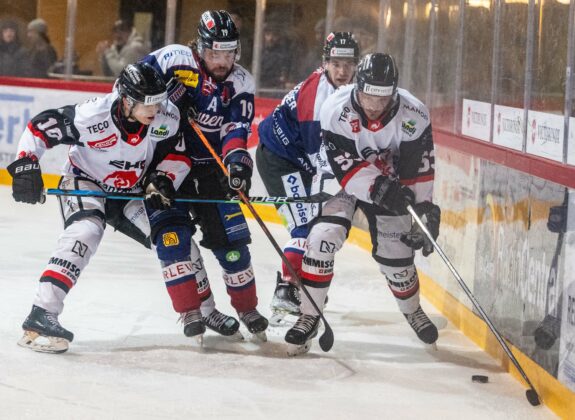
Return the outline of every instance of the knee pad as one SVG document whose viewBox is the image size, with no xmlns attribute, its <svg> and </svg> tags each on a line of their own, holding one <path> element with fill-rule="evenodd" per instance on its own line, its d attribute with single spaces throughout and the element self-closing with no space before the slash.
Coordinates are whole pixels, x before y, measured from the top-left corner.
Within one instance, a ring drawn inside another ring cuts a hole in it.
<svg viewBox="0 0 575 420">
<path fill-rule="evenodd" d="M 403 313 L 411 313 L 415 311 L 419 305 L 419 284 L 418 275 L 414 264 L 404 267 L 396 267 L 379 264 L 380 272 L 385 275 L 389 287 L 397 301 L 400 309 Z"/>
<path fill-rule="evenodd" d="M 228 273 L 231 273 L 243 270 L 251 265 L 251 256 L 247 245 L 241 245 L 241 246 L 230 248 L 222 248 L 213 250 L 214 255 L 215 255 L 224 271 Z"/>
<path fill-rule="evenodd" d="M 61 289 L 67 293 L 76 283 L 82 271 L 88 264 L 91 258 L 96 252 L 104 233 L 104 223 L 99 217 L 90 217 L 78 220 L 67 226 L 58 239 L 57 246 L 52 255 L 44 272 L 41 277 L 40 282 L 48 282 Z"/>
<path fill-rule="evenodd" d="M 335 254 L 342 247 L 347 235 L 347 228 L 339 224 L 332 223 L 320 222 L 314 226 L 307 239 L 307 249 L 304 255 L 302 265 L 302 270 L 303 282 L 312 286 L 319 287 L 317 283 L 325 285 L 320 287 L 327 287 L 333 277 L 334 262 Z"/>
<path fill-rule="evenodd" d="M 174 226 L 165 226 L 159 229 L 154 238 L 154 241 L 158 257 L 162 262 L 162 264 L 177 261 L 189 260 L 191 252 L 192 230 L 189 225 L 176 225 Z"/>
</svg>

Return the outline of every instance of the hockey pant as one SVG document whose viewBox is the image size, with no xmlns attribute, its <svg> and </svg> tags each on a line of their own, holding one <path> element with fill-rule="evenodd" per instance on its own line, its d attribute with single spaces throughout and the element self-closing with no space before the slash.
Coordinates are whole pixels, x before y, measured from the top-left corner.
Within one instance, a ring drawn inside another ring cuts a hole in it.
<svg viewBox="0 0 575 420">
<path fill-rule="evenodd" d="M 148 234 L 149 228 L 141 202 L 132 201 L 112 203 L 101 198 L 89 197 L 62 196 L 58 198 L 64 223 L 64 230 L 58 238 L 56 247 L 51 256 L 46 267 L 41 276 L 34 304 L 56 314 L 62 313 L 64 305 L 64 299 L 70 290 L 76 283 L 82 272 L 96 252 L 102 238 L 107 223 L 113 225 L 117 224 L 119 230 L 130 230 L 130 235 L 144 241 Z M 61 178 L 58 188 L 102 191 L 93 181 L 82 177 L 66 176 Z"/>
<path fill-rule="evenodd" d="M 313 176 L 309 172 L 278 156 L 260 144 L 256 151 L 256 163 L 267 192 L 270 196 L 305 197 L 310 195 Z M 298 275 L 301 276 L 302 261 L 312 220 L 311 208 L 310 204 L 299 203 L 295 204 L 284 204 L 276 206 L 277 210 L 284 222 L 290 234 L 290 238 L 284 246 L 283 250 L 284 254 Z M 293 281 L 292 276 L 286 265 L 282 261 L 282 278 L 287 281 Z"/>
<path fill-rule="evenodd" d="M 341 190 L 337 195 L 321 205 L 318 217 L 308 237 L 307 249 L 304 255 L 302 267 L 302 282 L 320 310 L 322 310 L 334 272 L 334 260 L 336 252 L 341 248 L 348 235 L 353 217 L 357 206 L 363 210 L 368 222 L 372 244 L 372 256 L 379 265 L 380 272 L 384 275 L 402 313 L 413 313 L 419 307 L 419 281 L 414 262 L 414 251 L 399 240 L 402 232 L 409 230 L 411 224 L 410 215 L 397 216 L 392 215 L 373 205 L 361 202 Z M 305 294 L 301 294 L 302 305 L 301 310 L 303 314 L 318 315 Z"/>
</svg>

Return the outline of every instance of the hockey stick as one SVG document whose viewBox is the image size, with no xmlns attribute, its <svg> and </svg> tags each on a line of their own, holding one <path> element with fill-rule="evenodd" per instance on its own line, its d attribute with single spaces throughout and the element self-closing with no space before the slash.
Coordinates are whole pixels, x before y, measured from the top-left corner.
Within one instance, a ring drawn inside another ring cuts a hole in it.
<svg viewBox="0 0 575 420">
<path fill-rule="evenodd" d="M 431 243 L 464 291 L 472 302 L 474 306 L 480 314 L 513 364 L 530 387 L 526 392 L 526 398 L 532 406 L 536 406 L 540 405 L 540 399 L 533 385 L 525 372 L 498 331 L 476 299 L 464 281 L 443 251 L 433 238 L 426 226 L 422 221 L 410 204 L 406 206 L 409 213 Z"/>
<path fill-rule="evenodd" d="M 63 196 L 98 197 L 109 199 L 124 200 L 144 200 L 143 194 L 121 194 L 107 193 L 103 191 L 81 190 L 47 189 L 46 194 L 50 195 Z M 272 205 L 279 204 L 306 203 L 317 203 L 322 202 L 332 196 L 325 193 L 321 193 L 307 197 L 298 198 L 294 197 L 282 197 L 260 196 L 246 197 L 251 203 Z M 175 198 L 175 202 L 210 203 L 242 203 L 243 201 L 239 199 L 204 199 L 181 196 Z"/>
<path fill-rule="evenodd" d="M 282 249 L 281 249 L 263 221 L 250 202 L 248 197 L 240 189 L 239 194 L 242 201 L 248 208 L 259 225 L 281 258 L 291 275 L 299 284 L 304 293 L 324 323 L 324 333 L 320 336 L 319 341 L 320 348 L 325 352 L 329 351 L 332 347 L 334 343 L 334 337 L 332 329 L 321 311 L 305 287 L 302 283 L 300 278 L 290 262 L 284 254 Z M 215 151 L 194 121 L 190 119 L 189 122 L 192 127 L 200 139 L 212 155 L 224 173 L 228 178 L 229 173 L 226 167 L 220 157 Z"/>
</svg>

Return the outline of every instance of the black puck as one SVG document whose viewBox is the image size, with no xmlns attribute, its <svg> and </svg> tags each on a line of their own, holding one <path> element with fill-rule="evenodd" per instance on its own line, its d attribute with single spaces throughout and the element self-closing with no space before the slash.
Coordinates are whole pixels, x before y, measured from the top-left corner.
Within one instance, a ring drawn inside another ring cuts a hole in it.
<svg viewBox="0 0 575 420">
<path fill-rule="evenodd" d="M 472 375 L 471 380 L 472 378 L 472 382 L 483 383 L 487 383 L 489 379 L 488 376 L 482 375 Z"/>
</svg>

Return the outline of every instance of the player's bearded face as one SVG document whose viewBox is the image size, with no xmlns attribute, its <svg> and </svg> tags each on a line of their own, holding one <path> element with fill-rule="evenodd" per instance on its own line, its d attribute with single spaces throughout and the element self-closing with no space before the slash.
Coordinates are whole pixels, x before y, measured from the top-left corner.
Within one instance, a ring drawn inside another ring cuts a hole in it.
<svg viewBox="0 0 575 420">
<path fill-rule="evenodd" d="M 353 59 L 336 58 L 332 58 L 324 65 L 327 71 L 330 79 L 335 86 L 339 87 L 350 83 L 353 77 L 356 65 Z"/>
<path fill-rule="evenodd" d="M 222 81 L 227 77 L 233 66 L 236 54 L 236 50 L 219 50 L 205 49 L 202 57 L 205 63 L 207 72 L 217 81 Z"/>
<path fill-rule="evenodd" d="M 146 105 L 137 102 L 133 108 L 130 116 L 129 117 L 145 125 L 151 124 L 154 119 L 160 108 L 160 104 Z M 125 114 L 127 114 L 129 108 L 127 108 L 128 104 L 124 101 L 125 110 Z"/>
<path fill-rule="evenodd" d="M 382 96 L 370 95 L 362 92 L 358 92 L 357 95 L 358 101 L 367 118 L 371 120 L 376 120 L 380 118 L 387 110 L 391 104 L 393 100 L 393 96 Z"/>
</svg>

